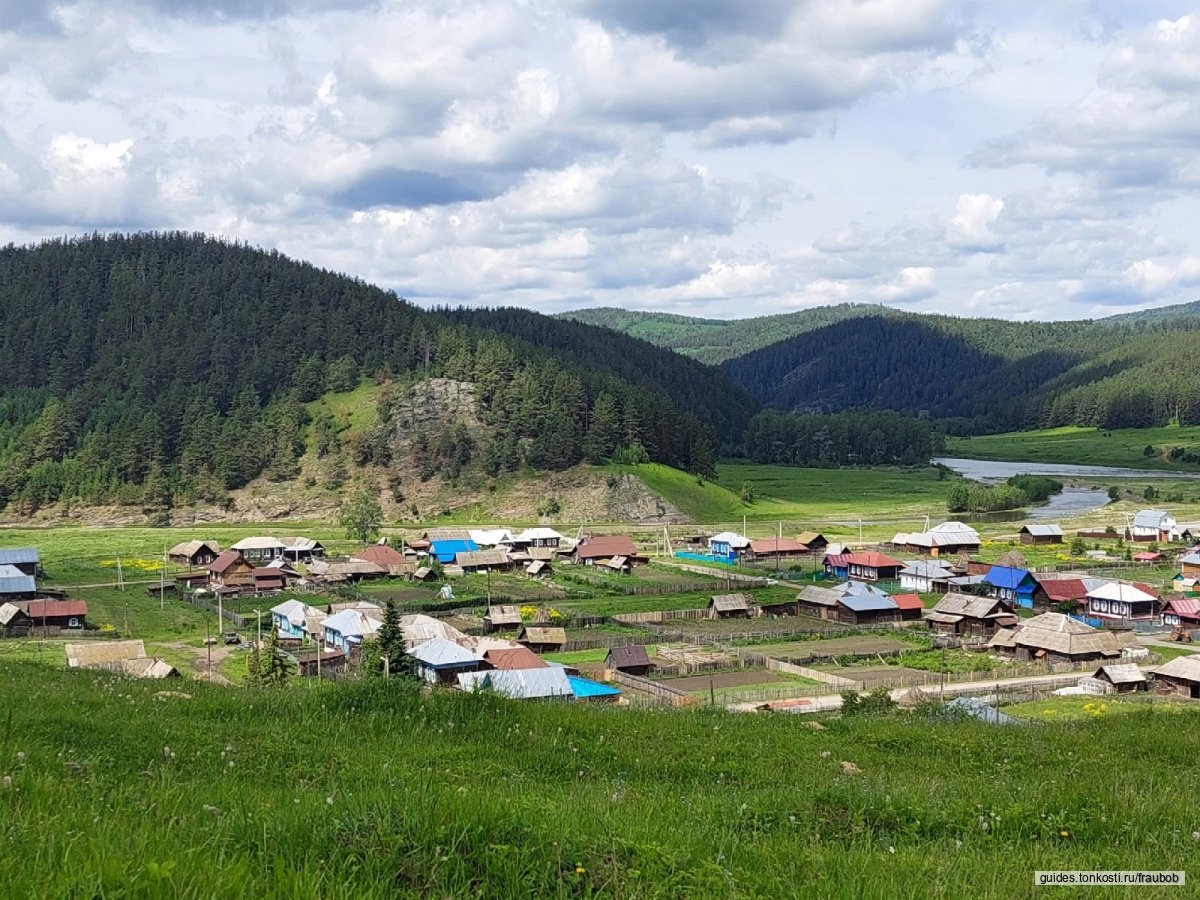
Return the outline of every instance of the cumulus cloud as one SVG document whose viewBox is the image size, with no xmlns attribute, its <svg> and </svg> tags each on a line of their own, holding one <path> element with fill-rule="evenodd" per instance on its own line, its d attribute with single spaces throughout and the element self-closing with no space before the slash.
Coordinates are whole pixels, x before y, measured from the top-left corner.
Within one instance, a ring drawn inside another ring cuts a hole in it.
<svg viewBox="0 0 1200 900">
<path fill-rule="evenodd" d="M 963 194 L 958 197 L 947 235 L 948 240 L 964 249 L 983 250 L 991 250 L 1000 249 L 1001 245 L 991 228 L 1004 208 L 1004 201 L 985 193 Z"/>
</svg>

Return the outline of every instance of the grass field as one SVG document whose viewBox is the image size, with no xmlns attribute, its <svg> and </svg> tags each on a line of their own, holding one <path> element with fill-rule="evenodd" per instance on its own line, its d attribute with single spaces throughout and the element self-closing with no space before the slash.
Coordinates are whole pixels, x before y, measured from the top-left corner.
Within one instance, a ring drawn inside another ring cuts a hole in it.
<svg viewBox="0 0 1200 900">
<path fill-rule="evenodd" d="M 1108 431 L 1092 428 L 1066 427 L 1044 430 L 948 439 L 945 455 L 952 457 L 1014 461 L 1114 466 L 1185 471 L 1198 471 L 1200 466 L 1168 460 L 1163 451 L 1178 447 L 1200 453 L 1200 426 L 1127 429 Z M 1158 452 L 1152 456 L 1143 455 L 1147 446 L 1154 446 Z"/>
<path fill-rule="evenodd" d="M 521 704 L 448 693 L 422 698 L 391 683 L 322 685 L 300 690 L 236 690 L 189 682 L 190 699 L 153 696 L 163 685 L 0 662 L 0 773 L 7 778 L 0 789 L 0 882 L 11 897 L 563 897 L 1027 897 L 1034 869 L 1183 869 L 1195 853 L 1200 787 L 1193 775 L 1200 744 L 1200 711 L 1191 708 L 1168 715 L 1150 709 L 1038 727 L 994 728 L 969 720 L 914 713 L 826 720 L 818 733 L 802 717 L 614 709 L 581 705 Z M 1126 891 L 1112 887 L 1105 897 L 1178 897 L 1179 889 Z M 1113 765 L 1116 760 L 1153 760 L 1153 765 Z M 853 762 L 860 774 L 845 774 L 842 761 Z"/>
</svg>

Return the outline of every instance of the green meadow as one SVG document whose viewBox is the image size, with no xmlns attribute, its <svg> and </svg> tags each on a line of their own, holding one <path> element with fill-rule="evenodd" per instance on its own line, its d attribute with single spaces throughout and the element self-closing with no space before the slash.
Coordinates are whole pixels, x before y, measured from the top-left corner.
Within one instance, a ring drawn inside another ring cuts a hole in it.
<svg viewBox="0 0 1200 900">
<path fill-rule="evenodd" d="M 1010 461 L 1096 465 L 1184 471 L 1198 471 L 1200 466 L 1171 460 L 1165 452 L 1177 447 L 1200 454 L 1200 426 L 1108 430 L 1070 426 L 1052 429 L 947 439 L 945 456 Z M 1155 448 L 1155 453 L 1148 456 L 1144 450 L 1149 446 Z"/>
<path fill-rule="evenodd" d="M 194 682 L 166 686 L 93 673 L 0 661 L 0 841 L 0 882 L 7 897 L 298 897 L 640 897 L 1005 898 L 1034 896 L 1032 872 L 1043 869 L 1187 869 L 1196 852 L 1200 797 L 1193 764 L 1200 747 L 1200 711 L 1164 712 L 1149 704 L 1116 717 L 1085 715 L 1069 723 L 1001 728 L 919 712 L 813 720 L 803 717 L 525 703 L 442 692 L 426 697 L 393 681 L 238 690 Z M 1111 890 L 1105 897 L 1178 897 L 1179 890 Z"/>
</svg>

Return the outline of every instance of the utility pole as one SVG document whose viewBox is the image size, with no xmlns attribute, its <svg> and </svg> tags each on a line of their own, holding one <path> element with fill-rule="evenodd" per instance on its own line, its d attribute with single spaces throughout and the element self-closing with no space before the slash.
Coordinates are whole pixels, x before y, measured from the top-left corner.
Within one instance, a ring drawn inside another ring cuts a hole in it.
<svg viewBox="0 0 1200 900">
<path fill-rule="evenodd" d="M 384 665 L 384 675 L 385 679 L 390 678 L 390 661 L 388 656 L 382 656 L 381 658 Z"/>
<path fill-rule="evenodd" d="M 212 640 L 210 630 L 210 625 L 209 621 L 205 617 L 206 631 L 205 645 L 207 654 L 207 670 L 211 675 L 212 665 L 211 659 L 212 645 Z"/>
<path fill-rule="evenodd" d="M 167 561 L 166 546 L 164 542 L 162 566 L 160 569 L 160 610 L 165 608 L 165 574 Z"/>
<path fill-rule="evenodd" d="M 863 542 L 863 526 L 861 516 L 858 516 L 858 522 L 859 538 L 860 546 Z"/>
<path fill-rule="evenodd" d="M 775 547 L 776 572 L 779 573 L 780 569 L 780 553 L 779 546 L 782 535 L 782 522 L 777 522 L 778 528 Z"/>
<path fill-rule="evenodd" d="M 257 636 L 259 649 L 261 649 L 262 643 L 262 627 L 261 616 L 262 614 L 260 609 L 255 609 L 254 611 L 257 616 Z"/>
</svg>

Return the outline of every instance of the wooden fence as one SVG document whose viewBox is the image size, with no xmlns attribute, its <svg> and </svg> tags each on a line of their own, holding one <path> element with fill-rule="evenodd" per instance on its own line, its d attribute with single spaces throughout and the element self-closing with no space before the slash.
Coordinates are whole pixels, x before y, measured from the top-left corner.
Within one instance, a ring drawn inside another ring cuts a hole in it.
<svg viewBox="0 0 1200 900">
<path fill-rule="evenodd" d="M 626 625 L 635 625 L 660 624 L 671 620 L 688 619 L 692 620 L 710 618 L 710 611 L 706 608 L 689 609 L 618 614 L 608 617 L 614 622 Z"/>
<path fill-rule="evenodd" d="M 784 662 L 776 659 L 768 658 L 765 663 L 768 671 L 780 672 L 817 681 L 841 689 L 852 689 L 857 687 L 858 683 L 852 680 L 838 675 Z"/>
<path fill-rule="evenodd" d="M 613 671 L 611 675 L 614 682 L 620 685 L 631 688 L 643 694 L 649 695 L 671 706 L 676 707 L 690 705 L 696 702 L 694 697 L 688 693 L 677 690 L 663 683 L 617 671 Z"/>
</svg>

